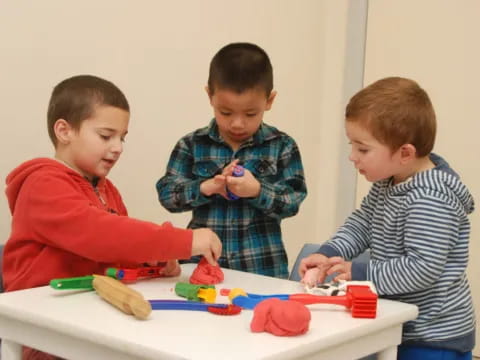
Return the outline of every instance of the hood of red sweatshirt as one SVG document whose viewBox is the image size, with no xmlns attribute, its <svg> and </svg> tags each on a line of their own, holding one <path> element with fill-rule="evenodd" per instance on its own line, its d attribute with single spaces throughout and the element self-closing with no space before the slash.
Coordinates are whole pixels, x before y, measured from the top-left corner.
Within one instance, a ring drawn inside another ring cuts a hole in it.
<svg viewBox="0 0 480 360">
<path fill-rule="evenodd" d="M 23 185 L 30 175 L 39 171 L 47 171 L 50 169 L 56 173 L 60 170 L 71 175 L 74 179 L 78 178 L 78 181 L 84 182 L 85 180 L 79 173 L 60 162 L 56 160 L 48 158 L 36 158 L 23 163 L 10 172 L 6 179 L 6 190 L 5 190 L 10 210 L 12 214 L 14 212 L 16 201 Z"/>
</svg>

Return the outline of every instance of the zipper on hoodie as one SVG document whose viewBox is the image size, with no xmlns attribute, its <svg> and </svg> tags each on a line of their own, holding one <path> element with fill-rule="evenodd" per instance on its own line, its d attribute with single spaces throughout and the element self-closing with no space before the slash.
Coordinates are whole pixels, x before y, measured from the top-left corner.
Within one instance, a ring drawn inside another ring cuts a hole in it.
<svg viewBox="0 0 480 360">
<path fill-rule="evenodd" d="M 117 212 L 113 209 L 108 207 L 106 202 L 101 195 L 101 194 L 97 186 L 98 184 L 99 179 L 98 177 L 94 177 L 91 181 L 87 178 L 86 178 L 92 186 L 94 192 L 106 210 L 111 213 L 117 214 Z"/>
</svg>

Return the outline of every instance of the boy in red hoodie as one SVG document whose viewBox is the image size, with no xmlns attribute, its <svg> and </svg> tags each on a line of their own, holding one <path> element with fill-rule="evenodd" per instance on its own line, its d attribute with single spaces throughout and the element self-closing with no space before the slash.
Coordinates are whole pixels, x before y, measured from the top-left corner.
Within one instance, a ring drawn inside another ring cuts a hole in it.
<svg viewBox="0 0 480 360">
<path fill-rule="evenodd" d="M 107 267 L 137 267 L 144 263 L 167 262 L 165 275 L 175 276 L 181 272 L 176 259 L 187 259 L 194 255 L 203 255 L 213 265 L 221 253 L 221 243 L 215 233 L 208 229 L 191 230 L 176 228 L 168 223 L 161 225 L 128 217 L 126 208 L 117 189 L 106 177 L 121 155 L 129 121 L 129 105 L 123 93 L 113 83 L 94 76 L 83 75 L 69 78 L 58 84 L 53 90 L 48 109 L 48 131 L 55 148 L 55 159 L 39 158 L 23 163 L 8 175 L 6 192 L 12 217 L 12 230 L 4 250 L 3 275 L 5 290 L 10 291 L 46 285 L 54 278 L 73 277 L 96 273 L 101 275 Z"/>
</svg>

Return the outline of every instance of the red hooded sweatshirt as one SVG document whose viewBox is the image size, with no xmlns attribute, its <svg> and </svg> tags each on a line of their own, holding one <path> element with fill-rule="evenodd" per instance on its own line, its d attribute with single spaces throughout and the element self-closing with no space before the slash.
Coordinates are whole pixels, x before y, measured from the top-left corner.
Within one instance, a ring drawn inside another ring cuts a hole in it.
<svg viewBox="0 0 480 360">
<path fill-rule="evenodd" d="M 164 261 L 172 259 L 186 259 L 190 257 L 192 244 L 192 230 L 175 228 L 169 223 L 162 225 L 130 218 L 118 191 L 108 179 L 101 179 L 95 186 L 75 171 L 54 159 L 40 158 L 25 162 L 10 173 L 6 180 L 6 192 L 12 217 L 11 234 L 4 249 L 3 278 L 6 291 L 10 291 L 46 285 L 54 278 L 72 277 L 103 273 L 105 268 L 115 266 L 137 266 L 144 262 Z"/>
</svg>

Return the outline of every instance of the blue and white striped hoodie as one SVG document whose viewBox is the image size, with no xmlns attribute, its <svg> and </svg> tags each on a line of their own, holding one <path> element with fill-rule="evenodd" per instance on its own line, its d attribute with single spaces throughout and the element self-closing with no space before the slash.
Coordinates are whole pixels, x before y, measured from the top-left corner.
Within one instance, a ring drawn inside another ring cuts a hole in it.
<svg viewBox="0 0 480 360">
<path fill-rule="evenodd" d="M 417 305 L 420 311 L 417 319 L 406 323 L 403 330 L 403 342 L 445 348 L 464 352 L 472 350 L 474 345 L 475 317 L 466 271 L 468 261 L 470 225 L 467 215 L 474 210 L 473 198 L 458 176 L 441 157 L 432 154 L 431 159 L 436 167 L 430 170 L 418 173 L 405 182 L 395 185 L 388 179 L 374 183 L 368 195 L 363 199 L 360 209 L 356 210 L 330 240 L 320 247 L 319 252 L 329 257 L 337 255 L 350 260 L 369 248 L 371 253 L 368 264 L 352 262 L 352 280 L 369 280 L 375 283 L 379 296 Z"/>
</svg>

